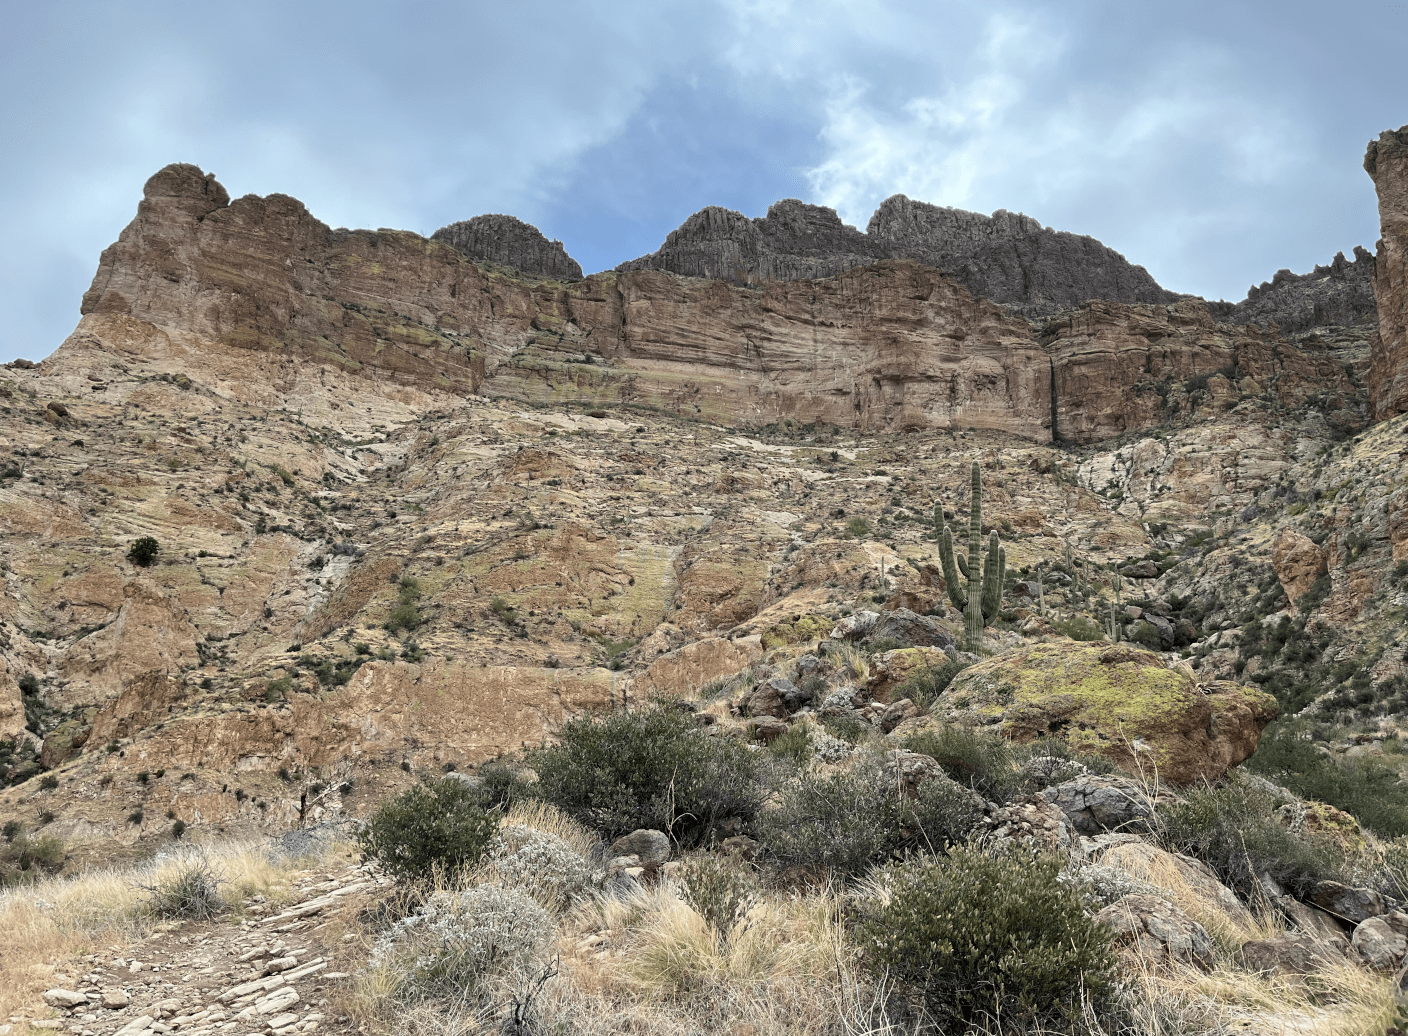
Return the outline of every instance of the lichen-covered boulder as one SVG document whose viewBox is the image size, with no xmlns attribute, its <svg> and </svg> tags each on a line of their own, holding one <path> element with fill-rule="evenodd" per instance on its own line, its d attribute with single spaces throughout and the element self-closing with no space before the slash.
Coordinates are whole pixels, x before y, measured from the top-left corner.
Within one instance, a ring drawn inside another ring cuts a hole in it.
<svg viewBox="0 0 1408 1036">
<path fill-rule="evenodd" d="M 1216 779 L 1255 752 L 1263 728 L 1277 715 L 1276 701 L 1267 693 L 1227 681 L 1201 684 L 1188 666 L 1168 667 L 1158 655 L 1122 644 L 1041 643 L 998 656 L 960 672 L 940 697 L 931 712 L 963 726 L 995 728 L 1012 740 L 1025 742 L 1055 735 L 1082 752 L 1104 756 L 1123 768 L 1178 785 Z"/>
<path fill-rule="evenodd" d="M 1167 960 L 1193 965 L 1206 970 L 1214 965 L 1213 942 L 1205 928 L 1168 900 L 1155 895 L 1131 894 L 1097 912 L 1094 920 L 1111 928 L 1114 943 L 1123 963 L 1137 967 L 1157 966 Z"/>
</svg>

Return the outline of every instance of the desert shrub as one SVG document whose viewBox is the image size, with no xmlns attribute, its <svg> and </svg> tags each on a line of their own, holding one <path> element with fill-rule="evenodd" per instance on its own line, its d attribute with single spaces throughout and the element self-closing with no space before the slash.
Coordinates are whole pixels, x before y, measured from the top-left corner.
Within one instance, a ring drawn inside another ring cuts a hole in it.
<svg viewBox="0 0 1408 1036">
<path fill-rule="evenodd" d="M 855 716 L 838 715 L 824 717 L 821 721 L 824 729 L 832 736 L 854 745 L 862 741 L 872 728 L 867 723 Z"/>
<path fill-rule="evenodd" d="M 564 907 L 584 894 L 590 885 L 591 871 L 589 863 L 558 835 L 517 824 L 507 824 L 499 829 L 497 843 L 489 856 L 488 870 L 500 884 L 525 892 L 542 905 L 553 908 Z"/>
<path fill-rule="evenodd" d="M 883 778 L 879 759 L 863 759 L 849 770 L 826 773 L 804 772 L 782 789 L 779 804 L 759 815 L 759 829 L 768 854 L 784 867 L 801 867 L 833 871 L 843 875 L 859 875 L 873 864 L 889 858 L 905 844 L 904 824 L 909 812 L 906 801 Z"/>
<path fill-rule="evenodd" d="M 845 530 L 848 537 L 855 539 L 862 539 L 870 534 L 871 528 L 868 522 L 864 518 L 856 517 L 848 520 Z"/>
<path fill-rule="evenodd" d="M 480 780 L 480 802 L 484 809 L 507 809 L 516 802 L 535 797 L 536 791 L 530 783 L 525 780 L 517 769 L 506 763 L 497 760 L 479 765 L 476 773 Z"/>
<path fill-rule="evenodd" d="M 491 976 L 523 971 L 544 954 L 554 929 L 548 912 L 524 892 L 487 883 L 460 893 L 436 892 L 418 912 L 394 925 L 375 945 L 368 968 L 385 976 L 384 984 L 393 986 L 395 997 L 404 1002 L 434 1000 L 458 1002 L 475 999 Z"/>
<path fill-rule="evenodd" d="M 1105 639 L 1104 629 L 1097 623 L 1085 616 L 1076 616 L 1053 623 L 1052 628 L 1058 633 L 1073 640 L 1085 642 Z"/>
<path fill-rule="evenodd" d="M 776 738 L 768 745 L 768 751 L 776 757 L 789 761 L 795 765 L 804 765 L 812 756 L 813 750 L 808 730 L 804 724 L 798 723 L 788 728 L 787 732 Z"/>
<path fill-rule="evenodd" d="M 59 780 L 57 776 L 52 774 L 47 774 L 40 779 L 40 790 L 56 790 L 59 784 Z"/>
<path fill-rule="evenodd" d="M 172 871 L 160 875 L 153 885 L 138 885 L 150 895 L 145 907 L 160 918 L 183 918 L 195 920 L 206 920 L 222 912 L 227 906 L 220 891 L 221 880 L 208 859 L 202 854 L 196 853 L 182 858 Z"/>
<path fill-rule="evenodd" d="M 1112 866 L 1101 864 L 1088 864 L 1079 868 L 1063 871 L 1059 879 L 1069 885 L 1081 895 L 1091 912 L 1096 912 L 1128 895 L 1139 894 L 1167 895 L 1156 887 Z"/>
<path fill-rule="evenodd" d="M 904 818 L 905 825 L 914 831 L 916 846 L 934 852 L 965 842 L 985 815 L 982 801 L 969 789 L 953 781 L 936 778 L 930 778 L 919 785 L 913 800 L 901 805 L 907 808 Z"/>
<path fill-rule="evenodd" d="M 968 663 L 949 660 L 937 666 L 925 665 L 914 670 L 891 694 L 891 700 L 897 701 L 902 698 L 908 698 L 926 712 L 950 684 L 957 674 L 968 667 Z"/>
<path fill-rule="evenodd" d="M 743 920 L 755 901 L 754 885 L 745 871 L 734 862 L 712 855 L 700 855 L 685 861 L 680 876 L 681 897 L 701 916 L 719 939 L 726 940 L 735 927 Z"/>
<path fill-rule="evenodd" d="M 422 617 L 418 607 L 413 603 L 407 602 L 396 605 L 389 614 L 384 627 L 389 632 L 395 632 L 399 630 L 413 630 L 421 624 Z"/>
<path fill-rule="evenodd" d="M 535 752 L 531 761 L 538 774 L 540 795 L 573 818 L 613 838 L 638 828 L 662 829 L 686 845 L 704 840 L 722 818 L 752 819 L 767 793 L 767 760 L 733 739 L 704 737 L 689 715 L 666 707 L 646 711 L 574 719 L 563 727 L 558 745 Z"/>
<path fill-rule="evenodd" d="M 1317 881 L 1343 877 L 1344 861 L 1327 842 L 1303 837 L 1280 824 L 1271 814 L 1283 802 L 1269 791 L 1234 779 L 1221 786 L 1189 790 L 1185 804 L 1170 806 L 1162 810 L 1163 825 L 1158 835 L 1165 848 L 1201 859 L 1211 867 L 1220 879 L 1244 898 L 1252 899 L 1261 894 L 1259 875 L 1266 875 L 1296 895 L 1304 894 Z"/>
<path fill-rule="evenodd" d="M 35 880 L 47 874 L 54 874 L 61 870 L 67 857 L 63 842 L 52 836 L 34 836 L 25 832 L 18 822 L 11 821 L 6 823 L 4 833 L 6 844 L 0 847 L 0 888 Z"/>
<path fill-rule="evenodd" d="M 376 860 L 389 875 L 399 880 L 424 881 L 441 872 L 451 876 L 478 863 L 493 842 L 500 816 L 482 809 L 477 789 L 459 779 L 445 778 L 435 783 L 414 786 L 382 805 L 355 838 L 364 858 Z"/>
<path fill-rule="evenodd" d="M 1310 740 L 1308 724 L 1301 721 L 1276 721 L 1264 731 L 1256 753 L 1246 764 L 1247 769 L 1265 775 L 1299 796 L 1327 803 L 1350 814 L 1380 835 L 1391 838 L 1408 834 L 1408 791 L 1395 767 L 1372 757 L 1344 757 L 1327 755 Z"/>
<path fill-rule="evenodd" d="M 1001 802 L 1027 789 L 1028 778 L 1021 768 L 1011 745 L 998 735 L 985 734 L 955 726 L 945 725 L 935 729 L 922 731 L 905 739 L 904 748 L 935 758 L 948 776 L 960 784 L 973 789 L 986 799 Z"/>
<path fill-rule="evenodd" d="M 920 997 L 936 1019 L 964 1024 L 987 1018 L 1042 1021 L 1074 1017 L 1081 1009 L 1082 994 L 1098 1000 L 1109 990 L 1113 964 L 1108 932 L 1087 914 L 1079 892 L 1059 880 L 1061 862 L 1054 858 L 1018 853 L 990 856 L 974 850 L 957 849 L 949 857 L 920 857 L 894 867 L 878 881 L 885 894 L 862 924 L 858 938 L 868 965 L 887 972 L 902 989 Z"/>
<path fill-rule="evenodd" d="M 148 536 L 144 536 L 137 539 L 131 544 L 126 556 L 130 562 L 139 567 L 149 567 L 155 560 L 160 550 L 159 542 L 155 538 Z"/>
</svg>

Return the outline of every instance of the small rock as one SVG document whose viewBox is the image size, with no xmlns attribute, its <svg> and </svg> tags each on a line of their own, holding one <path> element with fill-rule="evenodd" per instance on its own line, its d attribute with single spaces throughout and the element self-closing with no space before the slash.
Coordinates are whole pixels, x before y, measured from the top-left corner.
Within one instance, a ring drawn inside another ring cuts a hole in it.
<svg viewBox="0 0 1408 1036">
<path fill-rule="evenodd" d="M 58 988 L 45 991 L 41 996 L 45 1004 L 51 1007 L 68 1009 L 88 1003 L 88 997 L 82 993 Z"/>
<path fill-rule="evenodd" d="M 128 1006 L 131 1001 L 129 996 L 125 991 L 118 989 L 113 990 L 107 990 L 102 993 L 102 1003 L 104 1007 L 111 1009 L 119 1009 Z"/>
<path fill-rule="evenodd" d="M 1149 820 L 1154 816 L 1155 804 L 1139 784 L 1127 778 L 1107 775 L 1084 775 L 1041 792 L 1042 796 L 1059 807 L 1069 818 L 1078 832 L 1087 835 L 1116 831 L 1134 832 L 1147 830 Z"/>
<path fill-rule="evenodd" d="M 1390 970 L 1402 962 L 1408 951 L 1408 939 L 1394 930 L 1383 917 L 1370 917 L 1356 927 L 1351 940 L 1354 947 L 1369 966 L 1380 971 Z"/>
<path fill-rule="evenodd" d="M 298 962 L 295 956 L 288 956 L 280 958 L 275 958 L 268 961 L 264 966 L 262 974 L 266 975 L 270 975 L 289 970 L 298 966 Z"/>
<path fill-rule="evenodd" d="M 669 838 L 663 832 L 652 829 L 638 829 L 614 841 L 610 850 L 612 857 L 634 855 L 638 857 L 642 865 L 659 865 L 668 861 L 671 853 Z"/>
<path fill-rule="evenodd" d="M 1344 956 L 1333 944 L 1303 934 L 1283 933 L 1270 939 L 1247 941 L 1242 946 L 1238 954 L 1242 965 L 1248 971 L 1294 975 L 1308 975 L 1323 969 L 1327 966 L 1344 961 Z"/>
<path fill-rule="evenodd" d="M 1069 820 L 1059 808 L 1039 795 L 1015 802 L 996 810 L 982 822 L 992 848 L 1001 851 L 1017 846 L 1027 846 L 1069 857 L 1078 851 L 1078 837 Z"/>
<path fill-rule="evenodd" d="M 1375 890 L 1364 888 L 1352 888 L 1335 881 L 1322 881 L 1313 886 L 1308 898 L 1312 904 L 1352 923 L 1359 924 L 1371 918 L 1385 914 L 1387 909 L 1383 896 Z"/>
<path fill-rule="evenodd" d="M 278 1029 L 296 1022 L 300 1018 L 297 1014 L 289 1012 L 285 1012 L 269 1019 L 266 1023 L 267 1026 L 274 1029 Z"/>
<path fill-rule="evenodd" d="M 1214 964 L 1212 939 L 1204 928 L 1171 902 L 1156 895 L 1132 894 L 1121 898 L 1095 915 L 1095 921 L 1111 927 L 1115 943 L 1123 957 L 1136 963 L 1166 959 L 1193 964 L 1207 971 Z"/>
<path fill-rule="evenodd" d="M 920 715 L 921 710 L 913 701 L 907 698 L 903 698 L 888 705 L 879 717 L 879 723 L 883 732 L 890 733 L 902 722 L 906 719 Z"/>
<path fill-rule="evenodd" d="M 761 742 L 769 744 L 788 732 L 789 726 L 786 721 L 769 716 L 765 716 L 752 721 L 749 725 L 755 738 Z"/>
</svg>

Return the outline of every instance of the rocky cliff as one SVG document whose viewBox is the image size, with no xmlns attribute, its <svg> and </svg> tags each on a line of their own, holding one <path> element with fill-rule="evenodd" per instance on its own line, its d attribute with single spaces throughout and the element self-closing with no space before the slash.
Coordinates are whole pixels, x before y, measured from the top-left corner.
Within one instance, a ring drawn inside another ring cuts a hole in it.
<svg viewBox="0 0 1408 1036">
<path fill-rule="evenodd" d="M 1247 297 L 1239 303 L 1209 302 L 1209 309 L 1219 321 L 1240 324 L 1276 324 L 1283 332 L 1291 334 L 1322 326 L 1351 325 L 1374 322 L 1377 312 L 1373 285 L 1375 257 L 1361 246 L 1356 246 L 1352 263 L 1339 252 L 1328 265 L 1318 265 L 1309 273 L 1297 275 L 1286 269 L 1279 270 L 1271 280 L 1249 289 Z"/>
<path fill-rule="evenodd" d="M 1148 273 L 1092 238 L 1051 230 L 1029 217 L 1000 210 L 991 216 L 916 202 L 897 194 L 883 202 L 871 218 L 865 233 L 842 223 L 834 210 L 790 199 L 773 204 L 765 217 L 751 220 L 734 211 L 711 206 L 695 214 L 670 235 L 657 253 L 617 266 L 619 272 L 653 268 L 691 277 L 721 278 L 743 283 L 825 277 L 886 258 L 906 258 L 944 270 L 972 293 L 1007 305 L 1010 310 L 1028 315 L 1044 315 L 1097 298 L 1127 302 L 1171 302 L 1178 296 L 1159 287 Z"/>
<path fill-rule="evenodd" d="M 453 223 L 436 231 L 431 239 L 449 243 L 472 259 L 486 260 L 505 265 L 526 274 L 567 281 L 581 280 L 582 276 L 581 266 L 568 255 L 561 241 L 548 239 L 536 228 L 510 215 L 479 215 L 469 220 Z"/>
<path fill-rule="evenodd" d="M 1408 411 L 1408 125 L 1394 131 L 1385 131 L 1368 146 L 1363 165 L 1375 184 L 1381 227 L 1374 275 L 1374 285 L 1379 321 L 1379 341 L 1372 353 L 1370 381 L 1376 415 L 1381 419 Z"/>
</svg>

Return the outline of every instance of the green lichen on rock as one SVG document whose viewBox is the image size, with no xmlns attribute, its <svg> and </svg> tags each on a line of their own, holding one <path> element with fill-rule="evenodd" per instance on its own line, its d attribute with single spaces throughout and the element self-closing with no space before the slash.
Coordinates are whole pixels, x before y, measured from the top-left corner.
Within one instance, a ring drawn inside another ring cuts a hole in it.
<svg viewBox="0 0 1408 1036">
<path fill-rule="evenodd" d="M 1005 736 L 1020 743 L 1050 736 L 1060 737 L 1080 751 L 1103 756 L 1125 769 L 1180 784 L 1216 778 L 1254 753 L 1262 728 L 1277 714 L 1274 698 L 1258 690 L 1227 682 L 1200 686 L 1188 667 L 1168 668 L 1158 655 L 1123 645 L 1050 643 L 1023 648 L 967 669 L 955 678 L 934 707 L 934 713 L 967 726 L 997 726 Z"/>
<path fill-rule="evenodd" d="M 760 635 L 763 648 L 767 650 L 801 642 L 821 640 L 827 638 L 835 623 L 835 618 L 822 614 L 810 614 L 798 616 L 792 620 L 771 626 Z"/>
</svg>

